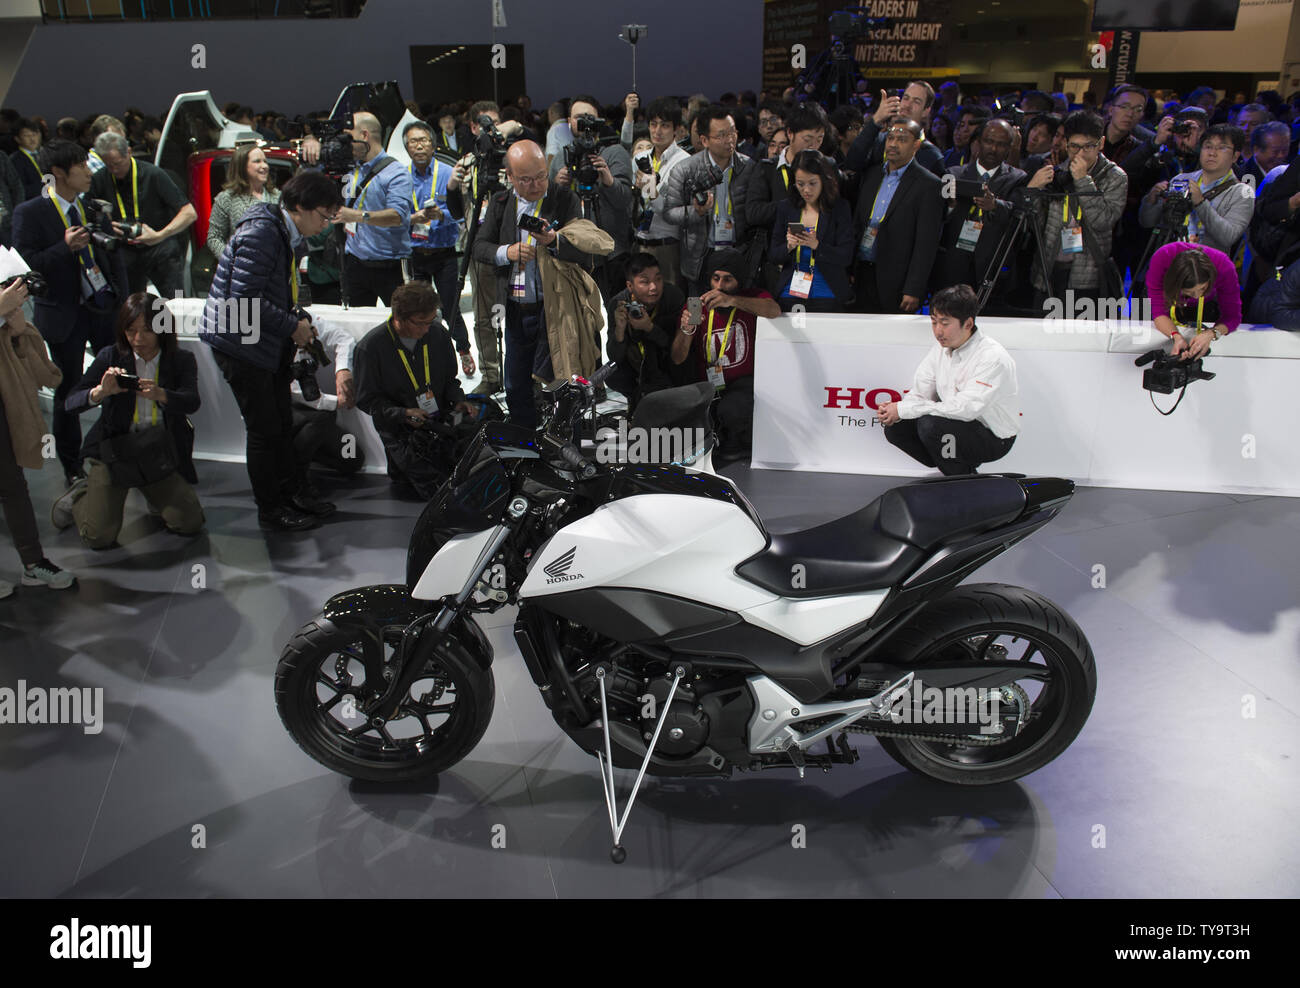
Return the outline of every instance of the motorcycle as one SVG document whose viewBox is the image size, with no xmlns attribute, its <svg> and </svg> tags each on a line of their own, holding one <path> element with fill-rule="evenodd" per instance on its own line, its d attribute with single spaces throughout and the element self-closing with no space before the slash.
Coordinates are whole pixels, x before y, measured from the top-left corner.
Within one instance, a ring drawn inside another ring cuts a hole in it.
<svg viewBox="0 0 1300 988">
<path fill-rule="evenodd" d="M 408 781 L 446 771 L 472 751 L 490 723 L 494 704 L 493 651 L 474 615 L 518 604 L 513 636 L 527 670 L 560 729 L 599 763 L 616 864 L 626 858 L 620 839 L 645 777 L 728 777 L 738 770 L 829 768 L 858 760 L 849 735 L 870 735 L 908 770 L 956 785 L 990 785 L 1023 777 L 1049 763 L 1069 746 L 1088 718 L 1096 691 L 1095 658 L 1081 629 L 1061 608 L 1031 590 L 1000 584 L 957 585 L 977 569 L 1048 523 L 1074 494 L 1071 480 L 997 475 L 944 478 L 893 488 L 851 514 L 806 530 L 773 535 L 733 482 L 683 465 L 592 461 L 573 441 L 608 365 L 587 381 L 576 377 L 550 392 L 554 413 L 537 433 L 507 422 L 486 422 L 412 530 L 404 584 L 361 587 L 334 595 L 284 648 L 275 674 L 275 700 L 285 728 L 311 757 L 340 774 L 372 781 Z M 638 774 L 620 813 L 613 769 L 635 769 Z"/>
</svg>

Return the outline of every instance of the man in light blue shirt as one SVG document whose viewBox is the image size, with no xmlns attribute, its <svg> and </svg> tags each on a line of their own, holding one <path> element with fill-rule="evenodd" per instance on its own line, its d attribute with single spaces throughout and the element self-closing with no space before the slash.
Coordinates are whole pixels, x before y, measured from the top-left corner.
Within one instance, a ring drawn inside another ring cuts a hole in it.
<svg viewBox="0 0 1300 988">
<path fill-rule="evenodd" d="M 409 226 L 412 209 L 413 183 L 407 168 L 384 153 L 382 128 L 377 118 L 368 112 L 354 113 L 351 134 L 357 164 L 344 186 L 345 205 L 334 219 L 344 225 L 346 236 L 342 283 L 345 304 L 373 306 L 377 297 L 386 307 L 390 304 L 391 292 L 404 281 L 401 260 L 410 256 Z"/>
</svg>

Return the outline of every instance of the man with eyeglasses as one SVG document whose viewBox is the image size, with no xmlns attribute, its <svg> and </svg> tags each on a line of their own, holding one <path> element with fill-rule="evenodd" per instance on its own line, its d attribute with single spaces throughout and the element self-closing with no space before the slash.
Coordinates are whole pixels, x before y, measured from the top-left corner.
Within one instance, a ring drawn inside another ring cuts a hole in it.
<svg viewBox="0 0 1300 988">
<path fill-rule="evenodd" d="M 1246 141 L 1242 128 L 1225 124 L 1209 127 L 1201 146 L 1199 170 L 1178 175 L 1172 181 L 1185 186 L 1191 208 L 1177 231 L 1169 238 L 1211 247 L 1231 255 L 1237 242 L 1249 227 L 1254 211 L 1254 195 L 1249 186 L 1236 178 L 1232 169 Z M 1151 229 L 1160 225 L 1171 182 L 1163 181 L 1156 184 L 1142 202 L 1140 220 L 1144 228 Z"/>
<path fill-rule="evenodd" d="M 1107 121 L 1101 152 L 1104 157 L 1122 167 L 1131 153 L 1153 136 L 1152 132 L 1139 126 L 1146 107 L 1148 95 L 1144 88 L 1130 84 L 1123 84 L 1114 88 L 1107 98 Z M 1122 274 L 1130 266 L 1139 262 L 1146 240 L 1138 219 L 1138 210 L 1141 199 L 1137 183 L 1130 181 L 1124 211 L 1114 239 L 1114 256 Z"/>
<path fill-rule="evenodd" d="M 1123 292 L 1122 278 L 1117 286 L 1101 267 L 1112 251 L 1112 231 L 1125 207 L 1128 179 L 1124 171 L 1101 154 L 1104 126 L 1100 117 L 1086 109 L 1069 113 L 1063 127 L 1068 166 L 1057 169 L 1046 163 L 1029 179 L 1026 189 L 1048 189 L 1051 194 L 1033 197 L 1030 207 L 1037 212 L 1037 230 L 1041 231 L 1043 249 L 1034 253 L 1032 280 L 1039 308 L 1050 298 L 1067 300 L 1066 291 L 1072 291 L 1074 298 L 1097 298 Z M 1043 254 L 1050 268 L 1043 271 Z"/>
<path fill-rule="evenodd" d="M 550 185 L 543 148 L 529 139 L 514 143 L 506 153 L 506 176 L 512 190 L 496 193 L 491 199 L 471 252 L 474 260 L 493 267 L 497 277 L 497 304 L 505 303 L 505 342 L 504 380 L 510 419 L 527 428 L 535 428 L 538 422 L 532 382 L 550 382 L 551 366 L 541 276 L 537 261 L 539 251 L 548 250 L 560 259 L 581 264 L 589 258 L 556 232 L 581 214 L 577 197 L 567 189 Z M 521 227 L 518 221 L 525 213 L 555 227 L 536 234 Z"/>
<path fill-rule="evenodd" d="M 928 82 L 912 80 L 901 92 L 891 95 L 882 89 L 874 114 L 865 119 L 863 128 L 846 154 L 842 167 L 848 171 L 864 172 L 873 162 L 886 163 L 885 133 L 896 117 L 903 116 L 915 122 L 921 130 L 921 137 L 914 155 L 916 162 L 940 178 L 945 174 L 944 155 L 936 146 L 924 139 L 924 131 L 934 99 L 934 91 Z"/>
<path fill-rule="evenodd" d="M 408 169 L 413 185 L 409 231 L 410 243 L 410 270 L 412 279 L 432 284 L 439 295 L 441 309 L 459 354 L 463 373 L 469 378 L 476 369 L 459 303 L 459 268 L 456 247 L 460 229 L 447 204 L 447 188 L 454 166 L 435 157 L 433 129 L 423 122 L 414 122 L 404 127 L 403 141 L 411 162 Z"/>
<path fill-rule="evenodd" d="M 429 500 L 455 466 L 447 455 L 451 444 L 437 442 L 438 435 L 454 427 L 458 415 L 473 414 L 475 410 L 466 400 L 457 378 L 457 363 L 449 334 L 438 320 L 438 295 L 429 284 L 417 281 L 397 287 L 393 292 L 390 318 L 369 331 L 356 346 L 353 362 L 357 379 L 357 406 L 371 416 L 386 451 L 388 473 L 398 497 Z"/>
</svg>

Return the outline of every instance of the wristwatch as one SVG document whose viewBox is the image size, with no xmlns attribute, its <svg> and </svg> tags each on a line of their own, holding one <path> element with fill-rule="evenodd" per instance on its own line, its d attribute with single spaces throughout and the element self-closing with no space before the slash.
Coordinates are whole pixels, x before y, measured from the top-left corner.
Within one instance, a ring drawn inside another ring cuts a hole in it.
<svg viewBox="0 0 1300 988">
<path fill-rule="evenodd" d="M 364 211 L 362 214 L 362 223 L 368 225 L 371 215 L 369 211 Z"/>
</svg>

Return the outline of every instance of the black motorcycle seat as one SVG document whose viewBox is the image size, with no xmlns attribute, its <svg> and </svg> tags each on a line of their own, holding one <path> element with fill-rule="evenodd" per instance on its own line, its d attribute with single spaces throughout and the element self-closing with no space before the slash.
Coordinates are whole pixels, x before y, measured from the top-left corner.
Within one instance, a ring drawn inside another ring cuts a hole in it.
<svg viewBox="0 0 1300 988">
<path fill-rule="evenodd" d="M 908 576 L 939 543 L 990 530 L 1016 519 L 1024 509 L 1026 498 L 1023 488 L 1014 479 L 974 477 L 893 488 L 860 510 L 810 529 L 770 536 L 768 547 L 736 567 L 737 574 L 755 584 L 785 597 L 818 597 L 890 588 Z"/>
<path fill-rule="evenodd" d="M 707 428 L 709 408 L 715 396 L 715 387 L 706 381 L 652 392 L 642 398 L 630 420 L 630 426 L 636 428 Z"/>
</svg>

